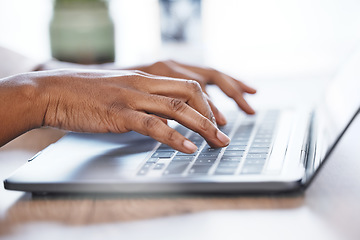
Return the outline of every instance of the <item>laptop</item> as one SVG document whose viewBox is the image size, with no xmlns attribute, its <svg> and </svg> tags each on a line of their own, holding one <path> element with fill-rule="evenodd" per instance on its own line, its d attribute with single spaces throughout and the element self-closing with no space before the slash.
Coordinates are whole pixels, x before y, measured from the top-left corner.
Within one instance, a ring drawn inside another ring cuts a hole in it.
<svg viewBox="0 0 360 240">
<path fill-rule="evenodd" d="M 360 111 L 360 47 L 343 66 L 328 87 L 324 96 L 314 109 L 263 109 L 253 116 L 244 115 L 241 111 L 233 109 L 227 112 L 228 124 L 220 129 L 231 137 L 231 143 L 226 148 L 210 148 L 201 136 L 178 124 L 171 126 L 187 137 L 199 147 L 195 154 L 186 154 L 174 150 L 148 137 L 132 132 L 121 134 L 105 134 L 69 133 L 61 139 L 34 156 L 23 166 L 4 181 L 5 189 L 39 193 L 204 193 L 281 192 L 304 189 L 308 186 L 348 127 Z"/>
</svg>

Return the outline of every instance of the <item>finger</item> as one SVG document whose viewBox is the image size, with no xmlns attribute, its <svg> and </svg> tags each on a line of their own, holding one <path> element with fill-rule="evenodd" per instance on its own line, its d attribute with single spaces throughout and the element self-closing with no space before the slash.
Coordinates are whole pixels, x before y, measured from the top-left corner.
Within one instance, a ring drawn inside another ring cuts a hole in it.
<svg viewBox="0 0 360 240">
<path fill-rule="evenodd" d="M 247 85 L 240 81 L 233 78 L 232 78 L 240 87 L 244 92 L 251 94 L 255 94 L 257 91 L 257 90 Z"/>
<path fill-rule="evenodd" d="M 220 126 L 226 125 L 227 121 L 225 117 L 218 109 L 211 100 L 207 94 L 206 97 L 207 95 L 207 100 L 213 113 L 216 120 L 216 123 Z"/>
<path fill-rule="evenodd" d="M 233 98 L 238 105 L 245 113 L 250 114 L 255 114 L 255 110 L 249 105 L 245 99 L 242 94 L 239 94 L 233 97 Z"/>
<path fill-rule="evenodd" d="M 199 83 L 195 81 L 191 80 L 182 80 L 170 78 L 164 79 L 153 78 L 149 78 L 146 85 L 137 86 L 145 92 L 158 95 L 166 96 L 174 98 L 179 99 L 187 103 L 197 111 L 211 121 L 213 121 L 213 114 L 202 89 Z"/>
<path fill-rule="evenodd" d="M 174 61 L 169 60 L 167 61 L 163 61 L 155 63 L 152 67 L 154 72 L 158 73 L 157 74 L 169 77 L 185 79 L 198 81 L 199 83 L 204 81 L 204 77 L 201 75 L 188 69 L 183 67 Z"/>
<path fill-rule="evenodd" d="M 169 70 L 172 74 L 172 76 L 170 77 L 181 78 L 186 79 L 193 80 L 197 81 L 200 85 L 203 91 L 206 92 L 207 79 L 202 75 L 185 67 L 184 67 L 177 63 L 173 61 L 168 61 L 165 63 L 169 66 Z"/>
<path fill-rule="evenodd" d="M 205 68 L 194 66 L 187 65 L 185 64 L 179 63 L 172 61 L 173 63 L 183 67 L 184 68 L 188 70 L 196 73 L 203 76 L 207 76 L 211 78 L 214 74 L 218 74 L 219 72 L 213 69 Z M 229 76 L 223 73 L 221 73 L 223 75 L 227 77 L 228 78 L 230 78 L 237 83 L 244 92 L 252 94 L 256 93 L 256 89 L 253 88 L 236 79 Z M 213 81 L 209 80 L 209 83 Z"/>
<path fill-rule="evenodd" d="M 210 120 L 202 115 L 183 101 L 179 99 L 162 96 L 154 95 L 150 95 L 138 100 L 135 110 L 148 112 L 154 114 L 167 117 L 175 120 L 181 124 L 194 131 L 200 134 L 211 146 L 218 147 L 223 147 L 229 144 L 230 140 L 227 136 L 220 131 Z"/>
<path fill-rule="evenodd" d="M 210 68 L 206 68 L 190 65 L 185 64 L 177 62 L 171 60 L 172 63 L 182 67 L 188 70 L 196 73 L 202 76 L 207 77 L 210 75 L 212 75 L 212 73 L 214 70 Z"/>
<path fill-rule="evenodd" d="M 176 150 L 186 153 L 194 153 L 197 149 L 196 145 L 194 144 L 178 132 L 168 126 L 162 121 L 158 118 L 154 116 L 145 113 L 129 110 L 131 111 L 127 115 L 129 121 L 127 125 L 129 130 L 133 130 L 144 135 L 149 136 L 158 141 L 167 145 L 168 145 Z"/>
<path fill-rule="evenodd" d="M 252 94 L 256 93 L 256 89 L 252 88 L 238 80 L 234 79 L 227 75 L 212 69 L 209 69 L 200 67 L 192 66 L 172 61 L 173 63 L 203 76 L 208 76 L 210 80 L 208 81 L 215 83 L 225 94 L 231 98 L 233 98 L 240 108 L 245 112 L 249 114 L 254 114 L 255 112 L 251 107 L 246 101 L 243 96 L 242 92 L 244 92 Z"/>
<path fill-rule="evenodd" d="M 168 124 L 168 120 L 165 118 L 159 116 L 153 115 L 156 117 L 160 120 L 165 124 L 167 125 Z"/>
<path fill-rule="evenodd" d="M 255 112 L 246 101 L 243 96 L 242 89 L 240 89 L 238 84 L 230 77 L 224 74 L 220 73 L 215 76 L 214 77 L 214 82 L 228 97 L 232 98 L 243 111 L 248 114 L 254 114 Z"/>
</svg>

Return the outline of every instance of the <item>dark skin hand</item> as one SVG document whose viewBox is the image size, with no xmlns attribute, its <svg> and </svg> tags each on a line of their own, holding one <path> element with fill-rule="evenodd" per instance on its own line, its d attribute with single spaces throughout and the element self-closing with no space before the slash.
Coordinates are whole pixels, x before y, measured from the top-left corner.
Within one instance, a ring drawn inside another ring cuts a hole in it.
<svg viewBox="0 0 360 240">
<path fill-rule="evenodd" d="M 226 120 L 224 116 L 211 101 L 206 91 L 206 86 L 209 84 L 216 84 L 228 97 L 232 98 L 243 111 L 248 114 L 254 114 L 255 112 L 252 108 L 246 101 L 244 97 L 245 94 L 255 94 L 256 90 L 240 81 L 214 69 L 188 65 L 171 60 L 167 60 L 165 61 L 159 61 L 153 64 L 128 68 L 126 70 L 139 70 L 153 75 L 192 80 L 197 81 L 200 85 L 207 98 L 212 111 L 216 119 L 217 124 L 221 126 L 226 124 Z M 57 61 L 55 60 L 43 65 L 43 69 L 46 70 L 66 67 L 75 68 L 85 68 L 120 69 L 112 63 L 110 63 L 99 65 L 83 65 Z"/>
<path fill-rule="evenodd" d="M 167 125 L 165 119 L 173 119 L 203 136 L 212 147 L 223 147 L 229 144 L 230 139 L 217 128 L 216 122 L 220 125 L 226 124 L 226 120 L 210 100 L 205 91 L 205 84 L 210 83 L 215 83 L 229 96 L 233 98 L 244 111 L 251 114 L 253 111 L 243 98 L 243 93 L 254 93 L 255 90 L 232 78 L 215 70 L 183 65 L 171 61 L 167 61 L 139 68 L 147 72 L 124 70 L 57 70 L 26 73 L 12 76 L 0 80 L 0 111 L 2 122 L 0 126 L 0 146 L 29 130 L 43 126 L 49 126 L 73 131 L 103 133 L 107 132 L 122 133 L 132 130 L 151 137 L 180 151 L 190 153 L 196 151 L 196 146 L 182 135 Z M 152 74 L 164 75 L 168 77 L 160 77 Z"/>
<path fill-rule="evenodd" d="M 206 90 L 206 84 L 214 84 L 218 86 L 226 95 L 234 100 L 242 110 L 248 114 L 254 114 L 255 112 L 247 102 L 244 98 L 244 93 L 254 94 L 256 91 L 255 89 L 223 73 L 213 69 L 193 66 L 188 65 L 179 63 L 171 60 L 166 61 L 160 61 L 148 66 L 138 67 L 137 69 L 141 70 L 148 73 L 156 75 L 172 77 L 172 78 L 191 79 L 197 81 L 200 85 L 204 93 L 208 96 Z M 214 114 L 218 124 L 222 125 L 226 124 L 226 120 L 219 110 L 215 106 L 208 97 L 210 107 Z"/>
</svg>

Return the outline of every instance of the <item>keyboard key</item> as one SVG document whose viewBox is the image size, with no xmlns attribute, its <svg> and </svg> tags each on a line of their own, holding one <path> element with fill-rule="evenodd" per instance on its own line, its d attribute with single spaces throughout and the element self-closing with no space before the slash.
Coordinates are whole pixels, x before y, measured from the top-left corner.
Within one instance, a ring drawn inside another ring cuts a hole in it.
<svg viewBox="0 0 360 240">
<path fill-rule="evenodd" d="M 247 142 L 248 142 L 249 138 L 249 137 L 234 136 L 232 137 L 232 141 Z"/>
<path fill-rule="evenodd" d="M 158 152 L 155 152 L 152 156 L 152 158 L 171 158 L 174 154 L 176 152 L 172 151 L 171 152 L 169 151 L 162 151 Z"/>
<path fill-rule="evenodd" d="M 190 142 L 191 141 L 199 141 L 203 142 L 204 141 L 203 137 L 198 134 L 194 133 L 189 137 Z"/>
<path fill-rule="evenodd" d="M 263 166 L 244 166 L 241 171 L 241 174 L 260 174 L 262 172 Z"/>
<path fill-rule="evenodd" d="M 244 164 L 245 165 L 264 165 L 266 161 L 266 158 L 263 158 L 259 159 L 246 159 L 246 160 Z"/>
<path fill-rule="evenodd" d="M 180 134 L 185 135 L 190 131 L 190 130 L 182 125 L 181 126 L 180 124 L 176 126 L 175 130 L 179 132 Z"/>
<path fill-rule="evenodd" d="M 229 157 L 225 157 L 223 156 L 220 161 L 223 162 L 240 162 L 242 158 L 237 156 L 233 157 L 235 156 Z"/>
<path fill-rule="evenodd" d="M 199 149 L 201 147 L 204 141 L 193 141 L 193 142 Z"/>
<path fill-rule="evenodd" d="M 156 163 L 158 160 L 158 158 L 150 158 L 145 162 L 150 163 Z"/>
<path fill-rule="evenodd" d="M 248 159 L 249 158 L 267 158 L 267 155 L 265 154 L 247 154 L 246 158 Z"/>
<path fill-rule="evenodd" d="M 255 136 L 255 138 L 262 138 L 271 139 L 272 137 L 272 135 L 270 134 L 263 134 L 257 133 Z"/>
<path fill-rule="evenodd" d="M 181 152 L 179 152 L 175 155 L 178 156 L 196 156 L 198 152 L 197 150 L 196 152 L 189 154 Z"/>
<path fill-rule="evenodd" d="M 158 151 L 173 151 L 173 149 L 169 146 L 165 144 L 161 144 L 157 150 Z"/>
<path fill-rule="evenodd" d="M 217 153 L 200 153 L 200 156 L 199 154 L 198 159 L 216 159 L 218 155 Z"/>
<path fill-rule="evenodd" d="M 153 169 L 156 170 L 162 170 L 164 168 L 165 164 L 163 163 L 159 163 L 155 165 Z"/>
<path fill-rule="evenodd" d="M 212 165 L 215 161 L 217 159 L 197 159 L 194 164 L 198 165 L 201 164 L 208 164 Z"/>
<path fill-rule="evenodd" d="M 246 147 L 245 145 L 239 145 L 241 146 L 235 145 L 230 145 L 232 146 L 228 146 L 226 149 L 226 151 L 245 151 Z"/>
<path fill-rule="evenodd" d="M 152 167 L 154 165 L 151 163 L 145 163 L 142 168 L 143 169 L 148 169 Z"/>
<path fill-rule="evenodd" d="M 221 161 L 218 166 L 219 167 L 228 167 L 237 168 L 237 167 L 239 164 L 239 162 L 237 161 Z"/>
<path fill-rule="evenodd" d="M 142 176 L 146 175 L 149 171 L 149 169 L 154 165 L 151 163 L 145 163 L 142 167 L 137 174 L 137 175 Z"/>
<path fill-rule="evenodd" d="M 273 140 L 271 139 L 254 139 L 253 142 L 256 143 L 269 143 Z"/>
<path fill-rule="evenodd" d="M 219 127 L 219 131 L 220 130 L 227 135 L 230 133 L 231 133 L 232 129 L 233 129 L 232 126 L 227 126 L 229 127 Z"/>
<path fill-rule="evenodd" d="M 248 141 L 243 141 L 231 140 L 230 144 L 228 145 L 231 146 L 247 146 L 248 145 Z"/>
<path fill-rule="evenodd" d="M 176 155 L 173 159 L 172 161 L 184 161 L 191 162 L 194 158 L 194 156 L 180 156 Z"/>
<path fill-rule="evenodd" d="M 217 153 L 217 154 L 221 152 L 222 150 L 222 148 L 211 148 L 211 147 L 207 145 L 207 147 L 206 145 L 202 151 L 202 153 Z"/>
<path fill-rule="evenodd" d="M 236 134 L 241 133 L 248 133 L 252 132 L 253 128 L 254 128 L 254 124 L 252 123 L 247 123 L 243 122 L 242 125 L 241 125 L 237 128 L 235 132 Z"/>
<path fill-rule="evenodd" d="M 187 162 L 171 162 L 166 169 L 163 174 L 164 175 L 171 175 L 182 174 L 188 166 L 190 164 Z"/>
<path fill-rule="evenodd" d="M 272 135 L 273 134 L 273 130 L 271 129 L 259 129 L 257 133 L 262 134 L 268 134 Z"/>
<path fill-rule="evenodd" d="M 269 152 L 269 148 L 250 148 L 249 151 L 249 153 L 261 153 L 265 154 Z"/>
<path fill-rule="evenodd" d="M 202 137 L 198 134 L 193 133 L 189 138 L 189 140 L 193 142 L 197 147 L 199 147 L 203 144 L 204 140 L 203 137 Z"/>
<path fill-rule="evenodd" d="M 149 170 L 150 169 L 140 169 L 138 173 L 136 174 L 139 176 L 143 176 L 147 174 Z"/>
<path fill-rule="evenodd" d="M 269 143 L 255 143 L 251 145 L 251 148 L 269 148 L 271 144 Z"/>
<path fill-rule="evenodd" d="M 217 175 L 233 175 L 235 173 L 236 169 L 236 168 L 220 167 L 219 167 L 215 170 L 214 174 Z"/>
<path fill-rule="evenodd" d="M 203 175 L 207 174 L 212 165 L 193 165 L 190 170 L 189 173 L 190 174 L 205 174 Z"/>
<path fill-rule="evenodd" d="M 244 151 L 225 151 L 225 152 L 223 156 L 224 157 L 242 157 L 244 153 Z"/>
</svg>

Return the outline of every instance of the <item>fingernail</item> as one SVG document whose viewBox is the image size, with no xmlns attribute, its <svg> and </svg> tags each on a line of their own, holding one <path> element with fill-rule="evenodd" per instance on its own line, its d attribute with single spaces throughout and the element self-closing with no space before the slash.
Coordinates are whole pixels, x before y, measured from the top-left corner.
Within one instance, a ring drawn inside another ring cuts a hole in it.
<svg viewBox="0 0 360 240">
<path fill-rule="evenodd" d="M 229 144 L 230 142 L 230 138 L 222 132 L 219 130 L 217 132 L 217 137 L 221 142 L 225 144 Z"/>
<path fill-rule="evenodd" d="M 188 140 L 184 140 L 183 145 L 184 147 L 193 153 L 193 152 L 197 151 L 197 146 L 190 141 Z"/>
</svg>

